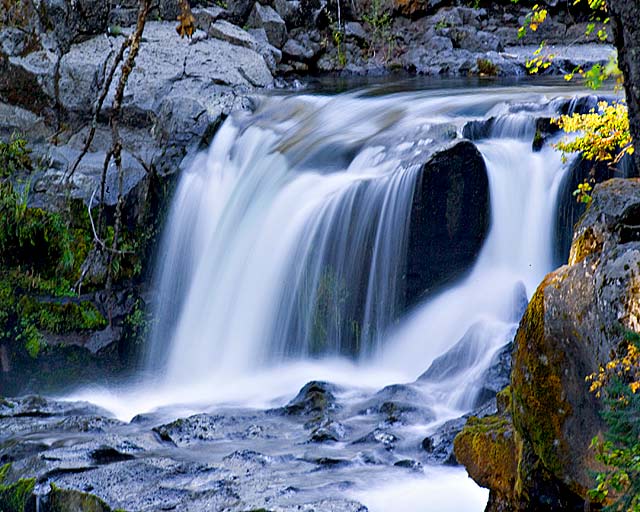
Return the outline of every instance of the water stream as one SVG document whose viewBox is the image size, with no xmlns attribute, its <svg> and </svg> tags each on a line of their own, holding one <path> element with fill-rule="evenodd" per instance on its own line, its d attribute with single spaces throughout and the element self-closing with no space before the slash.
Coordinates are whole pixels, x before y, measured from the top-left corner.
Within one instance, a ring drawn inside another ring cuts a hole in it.
<svg viewBox="0 0 640 512">
<path fill-rule="evenodd" d="M 553 265 L 553 219 L 559 186 L 567 167 L 549 144 L 537 153 L 531 150 L 535 116 L 554 115 L 561 90 L 546 88 L 500 88 L 473 90 L 406 92 L 382 95 L 370 90 L 338 95 L 276 96 L 256 99 L 256 111 L 234 114 L 222 125 L 208 152 L 198 155 L 179 180 L 161 247 L 156 278 L 155 326 L 150 339 L 147 366 L 150 376 L 132 391 L 87 390 L 73 395 L 102 405 L 125 420 L 143 411 L 160 410 L 174 418 L 227 406 L 260 410 L 285 405 L 306 382 L 320 379 L 339 386 L 338 396 L 346 409 L 374 396 L 377 390 L 390 384 L 411 382 L 429 416 L 400 430 L 406 446 L 415 448 L 428 432 L 476 407 L 484 376 L 501 349 L 512 340 L 523 304 Z M 405 278 L 411 207 L 422 164 L 442 139 L 461 134 L 465 122 L 496 116 L 496 120 L 485 138 L 476 142 L 488 171 L 491 212 L 490 231 L 475 264 L 456 282 L 407 311 Z M 457 469 L 429 466 L 409 477 L 361 467 L 356 471 L 341 470 L 324 476 L 328 486 L 321 491 L 356 498 L 374 511 L 481 510 L 488 496 Z M 334 453 L 361 455 L 345 441 L 329 448 Z M 347 431 L 358 431 L 362 418 L 356 413 L 343 421 Z M 346 490 L 328 485 L 347 477 L 357 482 Z M 274 453 L 289 453 L 275 442 Z"/>
</svg>

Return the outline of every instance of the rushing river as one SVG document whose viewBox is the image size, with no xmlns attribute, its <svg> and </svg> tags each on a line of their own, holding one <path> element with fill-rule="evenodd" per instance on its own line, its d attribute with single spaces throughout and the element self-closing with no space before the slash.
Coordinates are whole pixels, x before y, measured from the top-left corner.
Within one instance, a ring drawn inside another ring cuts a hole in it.
<svg viewBox="0 0 640 512">
<path fill-rule="evenodd" d="M 554 264 L 554 219 L 560 186 L 569 167 L 548 143 L 538 153 L 532 150 L 536 117 L 554 116 L 574 91 L 553 87 L 436 90 L 387 93 L 373 88 L 338 95 L 302 94 L 256 98 L 254 112 L 236 112 L 221 126 L 208 151 L 195 157 L 181 177 L 166 225 L 153 289 L 155 325 L 149 341 L 146 377 L 128 390 L 83 390 L 72 397 L 101 405 L 123 420 L 152 410 L 155 423 L 202 413 L 237 419 L 243 429 L 254 424 L 269 434 L 235 438 L 224 428 L 219 438 L 184 444 L 171 438 L 186 458 L 203 458 L 215 464 L 234 450 L 251 450 L 278 461 L 248 481 L 252 503 L 272 509 L 335 497 L 358 501 L 374 512 L 483 510 L 488 492 L 476 486 L 461 468 L 440 465 L 422 449 L 421 440 L 478 407 L 486 376 L 513 338 L 524 303 Z M 445 287 L 407 308 L 406 273 L 412 206 L 424 161 L 451 138 L 460 137 L 466 122 L 495 118 L 476 145 L 487 167 L 491 226 L 474 264 Z M 320 440 L 307 441 L 310 428 L 268 412 L 287 404 L 308 381 L 324 381 L 335 404 L 323 428 L 330 433 Z M 389 400 L 408 405 L 407 417 L 393 425 L 376 415 Z M 272 495 L 268 479 L 296 490 Z M 332 460 L 330 469 L 315 470 L 301 463 Z"/>
</svg>

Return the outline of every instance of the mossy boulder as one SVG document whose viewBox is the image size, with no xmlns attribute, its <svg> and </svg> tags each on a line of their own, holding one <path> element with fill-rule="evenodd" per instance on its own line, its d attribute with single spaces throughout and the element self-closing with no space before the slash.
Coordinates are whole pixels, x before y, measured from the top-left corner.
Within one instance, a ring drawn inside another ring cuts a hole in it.
<svg viewBox="0 0 640 512">
<path fill-rule="evenodd" d="M 112 509 L 101 499 L 93 495 L 70 489 L 62 489 L 52 485 L 51 490 L 48 496 L 48 510 L 51 512 L 112 512 Z"/>
<path fill-rule="evenodd" d="M 600 416 L 600 403 L 590 391 L 585 378 L 607 362 L 611 352 L 621 341 L 625 330 L 640 331 L 640 179 L 615 179 L 596 186 L 591 205 L 576 227 L 569 263 L 546 276 L 534 295 L 522 319 L 516 335 L 510 391 L 511 403 L 507 413 L 500 418 L 471 421 L 456 441 L 456 453 L 478 483 L 491 489 L 493 497 L 506 497 L 499 508 L 491 500 L 488 510 L 583 510 L 588 502 L 587 491 L 595 485 L 593 473 L 601 468 L 589 446 L 593 437 L 602 434 L 605 427 Z M 510 431 L 520 443 L 509 444 L 502 433 Z M 496 462 L 496 454 L 514 459 Z M 516 478 L 505 469 L 517 467 Z M 512 492 L 507 492 L 514 481 Z"/>
<path fill-rule="evenodd" d="M 494 491 L 502 502 L 513 494 L 517 477 L 517 450 L 516 435 L 509 418 L 501 415 L 495 415 L 482 418 L 471 417 L 462 431 L 454 440 L 454 452 L 457 460 L 466 466 L 469 472 L 477 483 Z"/>
</svg>

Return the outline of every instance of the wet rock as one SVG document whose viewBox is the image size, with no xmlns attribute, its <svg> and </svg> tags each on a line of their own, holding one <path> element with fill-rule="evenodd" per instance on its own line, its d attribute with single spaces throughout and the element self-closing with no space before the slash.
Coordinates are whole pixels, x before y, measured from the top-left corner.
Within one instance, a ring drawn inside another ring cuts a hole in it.
<svg viewBox="0 0 640 512">
<path fill-rule="evenodd" d="M 498 393 L 506 387 L 510 382 L 510 378 L 512 363 L 512 355 L 513 345 L 510 341 L 502 347 L 494 356 L 490 366 L 480 378 L 481 387 L 477 395 L 474 406 L 475 408 L 480 407 L 496 397 Z"/>
<path fill-rule="evenodd" d="M 334 393 L 337 391 L 337 387 L 327 382 L 313 381 L 305 385 L 294 399 L 289 402 L 286 406 L 279 411 L 287 415 L 298 416 L 314 419 L 322 418 L 328 416 L 330 412 L 337 411 L 340 407 L 336 400 Z"/>
<path fill-rule="evenodd" d="M 503 326 L 497 326 L 489 325 L 485 322 L 480 321 L 472 325 L 463 336 L 449 351 L 435 359 L 429 368 L 419 377 L 418 381 L 439 381 L 458 375 L 471 367 L 475 366 L 485 356 L 486 352 L 487 340 L 498 334 L 506 334 Z"/>
<path fill-rule="evenodd" d="M 248 21 L 249 26 L 256 28 L 263 28 L 266 32 L 269 43 L 278 48 L 282 47 L 286 39 L 287 33 L 286 25 L 284 21 L 272 7 L 262 5 L 256 1 L 250 15 Z"/>
<path fill-rule="evenodd" d="M 489 216 L 488 180 L 484 161 L 476 147 L 468 141 L 458 141 L 446 145 L 436 152 L 424 163 L 420 177 L 417 182 L 412 209 L 409 235 L 406 290 L 407 305 L 415 304 L 422 297 L 465 271 L 475 260 L 488 231 Z"/>
<path fill-rule="evenodd" d="M 161 440 L 172 443 L 176 446 L 183 447 L 190 446 L 205 441 L 210 441 L 222 438 L 219 426 L 220 421 L 220 417 L 203 414 L 198 414 L 185 419 L 179 419 L 167 424 L 152 428 L 157 433 Z"/>
<path fill-rule="evenodd" d="M 314 429 L 308 439 L 312 442 L 321 443 L 329 441 L 339 441 L 345 438 L 347 432 L 344 425 L 335 421 L 326 421 L 326 422 Z"/>
<path fill-rule="evenodd" d="M 400 440 L 398 436 L 382 428 L 376 428 L 365 436 L 353 441 L 353 444 L 379 444 L 387 450 L 394 450 L 396 443 Z"/>
<path fill-rule="evenodd" d="M 393 464 L 395 465 L 393 466 L 409 469 L 413 471 L 419 472 L 423 472 L 423 465 L 418 461 L 410 459 L 402 459 Z"/>
<path fill-rule="evenodd" d="M 466 422 L 466 417 L 447 421 L 432 434 L 424 438 L 421 444 L 422 449 L 427 453 L 426 459 L 429 463 L 436 464 L 456 465 L 457 461 L 453 453 L 453 443 L 456 436 L 462 429 Z"/>
</svg>

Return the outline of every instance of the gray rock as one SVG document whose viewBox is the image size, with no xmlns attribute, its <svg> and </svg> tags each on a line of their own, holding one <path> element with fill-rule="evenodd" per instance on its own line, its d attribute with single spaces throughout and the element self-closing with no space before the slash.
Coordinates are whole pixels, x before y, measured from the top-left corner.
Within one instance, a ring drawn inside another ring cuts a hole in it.
<svg viewBox="0 0 640 512">
<path fill-rule="evenodd" d="M 232 16 L 232 20 L 242 26 L 243 26 L 246 21 L 248 16 L 251 11 L 254 4 L 254 0 L 227 0 L 227 9 Z"/>
<path fill-rule="evenodd" d="M 192 43 L 178 39 L 173 24 L 150 22 L 145 31 L 145 37 L 136 65 L 129 79 L 123 109 L 124 121 L 130 120 L 134 124 L 150 124 L 165 98 L 176 95 L 211 97 L 217 86 L 240 87 L 250 88 L 270 86 L 274 81 L 263 57 L 250 48 L 239 47 L 217 39 L 196 40 Z M 64 58 L 64 66 L 61 66 L 60 95 L 62 105 L 66 110 L 86 116 L 88 107 L 95 101 L 97 75 L 102 65 L 101 59 L 108 54 L 110 44 L 103 38 L 96 38 L 74 46 Z M 115 81 L 104 104 L 111 105 L 116 85 Z M 251 37 L 241 30 L 238 34 L 246 38 Z M 228 26 L 227 22 L 217 22 Z M 95 56 L 92 60 L 86 56 Z"/>
<path fill-rule="evenodd" d="M 448 35 L 453 42 L 455 47 L 477 52 L 483 52 L 494 51 L 498 52 L 503 50 L 503 46 L 499 37 L 493 34 L 476 30 L 473 26 L 454 27 L 448 31 Z"/>
<path fill-rule="evenodd" d="M 46 118 L 51 118 L 53 114 L 55 91 L 54 85 L 55 70 L 57 58 L 55 54 L 49 51 L 41 50 L 29 54 L 23 57 L 15 57 L 3 58 L 0 54 L 0 100 L 22 107 Z"/>
<path fill-rule="evenodd" d="M 297 30 L 299 31 L 292 31 L 291 38 L 287 40 L 282 50 L 284 56 L 290 60 L 305 61 L 312 61 L 317 58 L 321 50 L 321 46 L 310 37 L 311 36 L 303 31 Z"/>
<path fill-rule="evenodd" d="M 271 72 L 275 74 L 278 65 L 282 59 L 282 51 L 270 44 L 267 37 L 265 29 L 260 28 L 255 28 L 248 31 L 255 40 L 256 44 L 254 48 L 264 59 Z"/>
<path fill-rule="evenodd" d="M 357 22 L 347 22 L 344 28 L 345 36 L 352 38 L 360 42 L 367 41 L 369 37 L 361 24 Z"/>
<path fill-rule="evenodd" d="M 289 29 L 303 25 L 301 3 L 299 0 L 275 0 L 273 4 L 274 7 L 279 16 L 284 20 Z"/>
<path fill-rule="evenodd" d="M 234 45 L 241 46 L 246 48 L 255 49 L 257 44 L 255 39 L 246 31 L 224 20 L 217 20 L 209 26 L 208 33 L 211 37 L 228 42 Z"/>
<path fill-rule="evenodd" d="M 256 2 L 249 16 L 248 21 L 249 26 L 255 28 L 263 28 L 265 31 L 270 44 L 280 49 L 286 41 L 287 33 L 286 25 L 284 21 L 272 7 L 262 5 Z"/>
<path fill-rule="evenodd" d="M 204 8 L 196 8 L 192 9 L 192 13 L 195 19 L 195 24 L 196 28 L 208 33 L 210 25 L 219 20 L 224 20 L 231 15 L 224 9 L 216 5 Z"/>
</svg>

